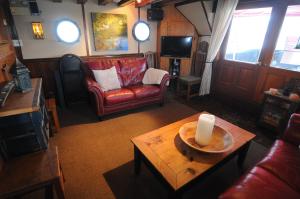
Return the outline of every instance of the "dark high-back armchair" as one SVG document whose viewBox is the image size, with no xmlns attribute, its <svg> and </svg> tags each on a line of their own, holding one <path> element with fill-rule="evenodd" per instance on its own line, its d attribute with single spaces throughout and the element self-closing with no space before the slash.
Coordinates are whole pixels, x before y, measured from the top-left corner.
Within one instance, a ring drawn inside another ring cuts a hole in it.
<svg viewBox="0 0 300 199">
<path fill-rule="evenodd" d="M 65 104 L 67 105 L 79 102 L 86 101 L 87 99 L 87 93 L 84 82 L 84 72 L 81 66 L 82 65 L 82 61 L 78 56 L 71 54 L 67 54 L 63 56 L 62 56 L 60 60 L 59 70 L 57 71 L 56 72 L 56 78 L 57 88 L 60 104 Z"/>
</svg>

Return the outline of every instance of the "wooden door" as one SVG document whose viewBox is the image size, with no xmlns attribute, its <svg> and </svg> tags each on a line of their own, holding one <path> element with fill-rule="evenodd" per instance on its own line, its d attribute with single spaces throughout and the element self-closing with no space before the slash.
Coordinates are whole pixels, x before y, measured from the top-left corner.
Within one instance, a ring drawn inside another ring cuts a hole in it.
<svg viewBox="0 0 300 199">
<path fill-rule="evenodd" d="M 277 43 L 281 41 L 285 41 L 284 45 L 291 45 L 291 42 L 286 42 L 285 38 L 281 39 L 281 32 L 282 30 L 294 28 L 293 24 L 288 27 L 284 25 L 285 16 L 289 16 L 289 6 L 295 8 L 290 8 L 296 12 L 290 13 L 290 16 L 297 17 L 299 21 L 300 9 L 295 7 L 295 6 L 300 4 L 299 1 L 290 0 L 282 1 L 276 0 L 272 1 L 262 0 L 261 3 L 245 2 L 247 3 L 240 2 L 238 6 L 238 10 L 264 8 L 272 7 L 271 15 L 263 41 L 263 43 L 260 49 L 260 53 L 256 60 L 251 63 L 232 59 L 226 52 L 229 41 L 229 34 L 231 26 L 221 48 L 220 58 L 216 65 L 216 71 L 214 85 L 215 91 L 217 95 L 226 96 L 236 99 L 241 99 L 245 101 L 257 104 L 263 101 L 263 93 L 270 88 L 281 88 L 292 78 L 300 78 L 300 71 L 292 71 L 288 69 L 279 68 L 274 65 L 274 60 L 276 61 L 274 54 L 280 51 L 286 51 L 286 49 L 278 49 Z M 300 37 L 300 28 L 298 28 L 296 36 Z M 299 50 L 293 48 L 289 51 L 296 51 L 300 52 Z M 240 16 L 246 17 L 240 12 Z M 253 27 L 256 32 L 258 28 Z M 296 31 L 289 31 L 294 33 Z M 240 35 L 234 35 L 237 37 Z"/>
</svg>

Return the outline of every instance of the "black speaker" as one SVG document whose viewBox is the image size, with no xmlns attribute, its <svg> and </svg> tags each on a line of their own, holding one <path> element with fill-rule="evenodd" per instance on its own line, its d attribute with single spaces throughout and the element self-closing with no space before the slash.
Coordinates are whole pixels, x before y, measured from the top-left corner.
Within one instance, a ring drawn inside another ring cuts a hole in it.
<svg viewBox="0 0 300 199">
<path fill-rule="evenodd" d="M 35 16 L 40 15 L 40 10 L 39 9 L 36 1 L 29 1 L 31 2 L 27 2 L 29 3 L 29 7 L 31 14 L 31 15 Z"/>
<path fill-rule="evenodd" d="M 161 21 L 163 19 L 164 15 L 163 10 L 159 8 L 149 8 L 151 9 L 147 9 L 147 19 L 150 21 Z"/>
</svg>

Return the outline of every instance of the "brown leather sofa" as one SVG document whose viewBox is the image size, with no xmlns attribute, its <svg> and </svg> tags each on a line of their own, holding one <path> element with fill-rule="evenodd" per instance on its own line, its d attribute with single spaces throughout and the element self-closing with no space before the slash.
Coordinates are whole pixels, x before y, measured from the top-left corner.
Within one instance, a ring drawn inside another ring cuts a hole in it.
<svg viewBox="0 0 300 199">
<path fill-rule="evenodd" d="M 123 58 L 90 58 L 84 62 L 84 67 L 86 70 L 86 74 L 85 79 L 87 88 L 94 103 L 95 108 L 96 112 L 99 117 L 124 110 L 132 109 L 150 104 L 159 103 L 157 104 L 163 105 L 167 86 L 166 85 L 169 80 L 169 75 L 165 75 L 162 80 L 160 85 L 143 85 L 142 82 L 143 77 L 147 68 L 146 59 L 139 57 L 125 57 Z M 121 85 L 121 89 L 112 90 L 104 92 L 96 81 L 93 75 L 92 70 L 102 70 L 107 69 L 113 67 L 111 66 L 115 66 L 117 71 L 118 77 Z"/>
<path fill-rule="evenodd" d="M 300 147 L 299 149 L 300 141 L 300 114 L 293 114 L 290 119 L 288 126 L 284 134 L 282 139 L 276 140 L 266 157 L 260 162 L 248 173 L 241 178 L 238 182 L 219 197 L 219 199 L 260 199 L 258 198 L 267 199 L 300 199 Z"/>
</svg>

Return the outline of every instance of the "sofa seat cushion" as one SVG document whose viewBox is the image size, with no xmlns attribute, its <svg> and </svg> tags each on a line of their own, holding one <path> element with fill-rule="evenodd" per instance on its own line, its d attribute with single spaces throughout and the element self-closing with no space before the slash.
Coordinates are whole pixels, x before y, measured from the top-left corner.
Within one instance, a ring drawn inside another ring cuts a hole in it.
<svg viewBox="0 0 300 199">
<path fill-rule="evenodd" d="M 149 97 L 158 96 L 160 93 L 160 88 L 158 86 L 152 85 L 138 85 L 140 86 L 136 86 L 128 87 L 128 89 L 132 90 L 132 91 L 135 95 L 137 99 L 140 99 Z"/>
<path fill-rule="evenodd" d="M 258 165 L 260 167 L 264 168 L 296 190 L 300 190 L 300 149 L 296 146 L 287 142 L 285 142 L 281 140 L 276 140 L 276 141 L 268 154 Z"/>
<path fill-rule="evenodd" d="M 220 196 L 219 199 L 253 199 L 257 198 L 270 199 L 280 199 L 284 198 L 295 199 L 300 197 L 300 193 L 292 189 L 291 187 L 268 171 L 262 168 L 258 167 L 254 167 L 249 173 L 241 178 L 238 183 L 233 186 Z"/>
<path fill-rule="evenodd" d="M 120 89 L 119 89 L 107 91 L 104 93 L 105 99 L 106 106 L 107 105 L 112 105 L 116 104 L 123 103 L 131 101 L 135 99 L 135 94 L 130 89 L 122 88 Z"/>
</svg>

